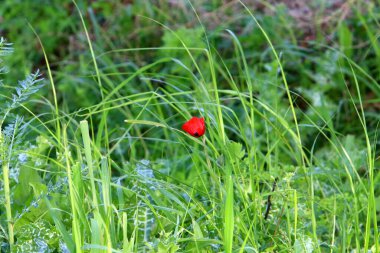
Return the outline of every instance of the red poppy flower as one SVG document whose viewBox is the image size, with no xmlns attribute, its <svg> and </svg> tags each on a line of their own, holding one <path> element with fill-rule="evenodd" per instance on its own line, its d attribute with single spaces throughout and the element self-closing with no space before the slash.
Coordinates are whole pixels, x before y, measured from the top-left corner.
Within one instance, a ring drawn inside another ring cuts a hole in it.
<svg viewBox="0 0 380 253">
<path fill-rule="evenodd" d="M 182 129 L 186 132 L 193 136 L 198 138 L 199 137 L 205 134 L 205 123 L 204 118 L 192 117 L 190 120 L 183 124 Z"/>
</svg>

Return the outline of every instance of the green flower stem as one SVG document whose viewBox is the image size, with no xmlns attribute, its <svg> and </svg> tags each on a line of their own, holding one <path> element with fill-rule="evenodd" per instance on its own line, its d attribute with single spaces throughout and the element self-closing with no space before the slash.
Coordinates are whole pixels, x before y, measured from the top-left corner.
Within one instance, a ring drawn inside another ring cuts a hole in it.
<svg viewBox="0 0 380 253">
<path fill-rule="evenodd" d="M 8 231 L 9 243 L 12 249 L 13 243 L 14 245 L 14 240 L 13 223 L 11 209 L 10 193 L 9 180 L 9 168 L 7 164 L 4 164 L 3 167 L 3 174 L 4 188 L 5 202 L 6 214 L 8 227 Z"/>
</svg>

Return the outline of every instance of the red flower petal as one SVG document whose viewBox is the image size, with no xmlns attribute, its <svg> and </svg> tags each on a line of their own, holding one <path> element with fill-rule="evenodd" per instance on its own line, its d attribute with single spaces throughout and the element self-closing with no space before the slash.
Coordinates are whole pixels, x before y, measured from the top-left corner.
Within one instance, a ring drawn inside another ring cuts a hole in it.
<svg viewBox="0 0 380 253">
<path fill-rule="evenodd" d="M 206 127 L 205 128 L 205 123 L 204 118 L 192 117 L 190 120 L 183 124 L 182 129 L 186 132 L 195 137 L 202 137 L 200 136 L 204 135 Z"/>
</svg>

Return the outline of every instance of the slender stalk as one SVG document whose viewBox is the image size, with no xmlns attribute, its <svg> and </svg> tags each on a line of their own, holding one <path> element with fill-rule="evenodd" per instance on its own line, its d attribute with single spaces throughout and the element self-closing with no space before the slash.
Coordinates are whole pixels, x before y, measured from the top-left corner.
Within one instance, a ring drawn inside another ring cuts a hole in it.
<svg viewBox="0 0 380 253">
<path fill-rule="evenodd" d="M 73 231 L 73 236 L 75 244 L 76 250 L 78 253 L 82 252 L 82 248 L 81 250 L 82 244 L 81 231 L 79 225 L 80 223 L 78 219 L 77 210 L 79 208 L 76 201 L 73 181 L 72 176 L 72 172 L 70 162 L 70 156 L 68 148 L 68 142 L 66 132 L 66 126 L 64 126 L 63 133 L 64 151 L 66 162 L 66 169 L 68 180 L 68 184 L 69 188 L 70 198 L 72 213 L 73 221 L 72 219 Z"/>
<path fill-rule="evenodd" d="M 9 166 L 5 158 L 6 157 L 5 152 L 3 145 L 4 145 L 2 131 L 1 133 L 1 128 L 2 122 L 0 122 L 0 156 L 1 156 L 3 161 L 4 161 L 2 166 L 3 178 L 4 189 L 5 205 L 7 221 L 8 231 L 8 239 L 10 246 L 11 251 L 14 244 L 14 238 L 13 223 L 11 205 L 10 191 L 9 172 Z"/>
<path fill-rule="evenodd" d="M 11 249 L 11 251 L 14 244 L 14 239 L 13 222 L 11 208 L 10 190 L 9 177 L 9 168 L 7 163 L 4 163 L 2 167 L 3 171 L 4 192 L 5 198 L 5 204 L 7 221 L 8 229 L 8 238 Z"/>
<path fill-rule="evenodd" d="M 58 143 L 61 139 L 61 128 L 59 118 L 60 117 L 59 112 L 58 102 L 56 88 L 49 62 L 44 46 L 39 36 L 32 25 L 28 23 L 29 26 L 35 35 L 41 47 L 44 57 L 46 65 L 50 83 L 51 84 L 54 101 L 55 116 L 56 126 L 56 134 Z"/>
</svg>

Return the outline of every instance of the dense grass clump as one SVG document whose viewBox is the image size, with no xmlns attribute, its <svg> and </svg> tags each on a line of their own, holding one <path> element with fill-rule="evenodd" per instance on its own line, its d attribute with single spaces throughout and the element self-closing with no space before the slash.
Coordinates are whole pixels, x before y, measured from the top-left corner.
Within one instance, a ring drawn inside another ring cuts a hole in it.
<svg viewBox="0 0 380 253">
<path fill-rule="evenodd" d="M 6 0 L 0 8 L 5 24 L 1 31 L 14 45 L 0 39 L 1 75 L 0 110 L 1 222 L 0 236 L 2 252 L 300 252 L 380 252 L 378 227 L 380 175 L 377 132 L 380 88 L 379 83 L 377 27 L 379 7 L 371 4 L 357 6 L 355 2 L 312 1 L 308 4 L 294 5 L 287 1 L 278 4 L 261 1 L 95 1 L 51 1 L 45 5 L 32 0 L 21 4 Z M 198 139 L 181 130 L 181 126 L 193 116 L 204 117 L 207 132 Z M 314 18 L 304 19 L 298 13 L 307 9 Z M 28 12 L 32 8 L 40 10 L 39 15 Z"/>
</svg>

